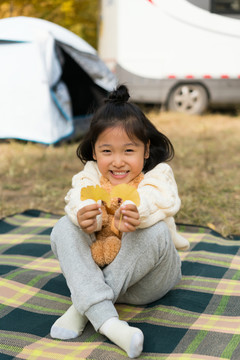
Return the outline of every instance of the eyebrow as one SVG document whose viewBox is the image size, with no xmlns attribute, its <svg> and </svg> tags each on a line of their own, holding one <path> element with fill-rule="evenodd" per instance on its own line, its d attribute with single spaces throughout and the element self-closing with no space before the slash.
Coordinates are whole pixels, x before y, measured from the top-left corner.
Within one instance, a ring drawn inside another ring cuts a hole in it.
<svg viewBox="0 0 240 360">
<path fill-rule="evenodd" d="M 123 147 L 132 146 L 140 146 L 136 143 L 133 142 L 129 143 L 123 144 Z M 106 147 L 110 147 L 114 145 L 108 144 L 101 144 L 103 145 L 99 145 L 98 148 Z"/>
</svg>

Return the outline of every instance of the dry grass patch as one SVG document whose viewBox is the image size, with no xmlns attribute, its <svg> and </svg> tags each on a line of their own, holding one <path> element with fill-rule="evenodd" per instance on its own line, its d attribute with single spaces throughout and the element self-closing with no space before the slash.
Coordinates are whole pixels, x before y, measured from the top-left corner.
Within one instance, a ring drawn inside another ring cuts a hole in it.
<svg viewBox="0 0 240 360">
<path fill-rule="evenodd" d="M 184 115 L 162 113 L 161 117 L 150 114 L 153 121 L 157 127 L 170 137 L 175 147 L 176 154 L 172 164 L 179 189 L 180 196 L 182 200 L 182 207 L 176 218 L 177 222 L 189 223 L 199 225 L 210 225 L 218 231 L 225 235 L 231 234 L 240 234 L 240 208 L 239 204 L 240 196 L 240 164 L 239 160 L 240 148 L 240 117 L 232 117 L 224 115 L 188 116 Z"/>
<path fill-rule="evenodd" d="M 176 218 L 178 222 L 188 223 L 198 225 L 212 226 L 224 235 L 233 234 L 240 234 L 240 208 L 239 204 L 240 196 L 240 164 L 239 160 L 240 148 L 240 117 L 221 115 L 189 116 L 170 113 L 159 113 L 151 111 L 148 115 L 155 125 L 172 140 L 176 154 L 174 159 L 171 163 L 179 189 L 179 193 L 182 200 L 182 207 Z M 68 144 L 58 147 L 47 147 L 37 144 L 11 141 L 7 143 L 0 143 L 0 174 L 1 178 L 0 193 L 0 217 L 4 217 L 14 213 L 33 208 L 52 212 L 60 215 L 64 213 L 64 197 L 71 185 L 71 177 L 83 168 L 75 153 L 77 144 Z"/>
<path fill-rule="evenodd" d="M 65 145 L 60 147 L 44 146 L 37 144 L 12 141 L 9 143 L 0 143 L 0 173 L 1 177 L 0 204 L 0 216 L 3 217 L 27 209 L 39 209 L 47 211 L 51 211 L 57 214 L 63 214 L 64 204 L 64 197 L 71 184 L 71 179 L 74 173 L 81 170 L 82 166 L 75 154 L 76 148 L 76 144 Z"/>
</svg>

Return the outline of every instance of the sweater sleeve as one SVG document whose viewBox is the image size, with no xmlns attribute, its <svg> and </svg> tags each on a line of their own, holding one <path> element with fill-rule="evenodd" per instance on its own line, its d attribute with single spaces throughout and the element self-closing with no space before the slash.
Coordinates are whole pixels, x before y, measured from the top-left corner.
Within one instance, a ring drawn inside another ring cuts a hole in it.
<svg viewBox="0 0 240 360">
<path fill-rule="evenodd" d="M 95 201 L 89 200 L 81 201 L 81 188 L 92 185 L 93 186 L 100 184 L 100 174 L 96 163 L 91 161 L 87 163 L 82 171 L 77 174 L 73 176 L 72 183 L 72 188 L 70 189 L 65 197 L 65 201 L 66 205 L 65 208 L 65 212 L 71 221 L 77 226 L 79 225 L 77 218 L 77 212 L 83 207 L 89 205 Z M 97 215 L 97 232 L 101 227 L 101 215 Z"/>
<path fill-rule="evenodd" d="M 170 166 L 165 163 L 161 163 L 149 172 L 145 174 L 144 178 L 139 185 L 138 190 L 140 197 L 140 205 L 138 209 L 140 217 L 140 222 L 139 228 L 145 228 L 151 226 L 161 220 L 163 220 L 168 217 L 174 216 L 180 208 L 181 202 L 178 193 L 177 185 L 174 178 L 173 172 Z"/>
</svg>

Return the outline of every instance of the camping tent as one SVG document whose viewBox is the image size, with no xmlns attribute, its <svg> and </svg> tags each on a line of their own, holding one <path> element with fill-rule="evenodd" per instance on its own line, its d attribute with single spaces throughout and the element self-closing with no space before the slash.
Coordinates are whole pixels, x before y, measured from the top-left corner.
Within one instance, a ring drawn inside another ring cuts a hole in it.
<svg viewBox="0 0 240 360">
<path fill-rule="evenodd" d="M 63 139 L 69 139 L 84 133 L 88 127 L 90 114 L 104 96 L 116 86 L 116 78 L 98 56 L 94 48 L 78 36 L 60 26 L 45 20 L 27 17 L 13 17 L 0 20 L 0 69 L 1 73 L 0 90 L 0 139 L 13 138 L 51 144 L 56 143 Z"/>
</svg>

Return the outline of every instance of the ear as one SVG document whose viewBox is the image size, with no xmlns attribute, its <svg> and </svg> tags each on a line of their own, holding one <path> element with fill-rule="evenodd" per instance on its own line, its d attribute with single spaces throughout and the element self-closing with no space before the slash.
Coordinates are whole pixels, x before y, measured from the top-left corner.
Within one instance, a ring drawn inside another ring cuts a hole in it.
<svg viewBox="0 0 240 360">
<path fill-rule="evenodd" d="M 150 154 L 150 140 L 149 140 L 145 148 L 145 152 L 144 157 L 146 159 L 148 159 Z"/>
<path fill-rule="evenodd" d="M 97 159 L 95 152 L 95 149 L 93 145 L 92 147 L 92 155 L 94 160 L 98 160 Z"/>
</svg>

